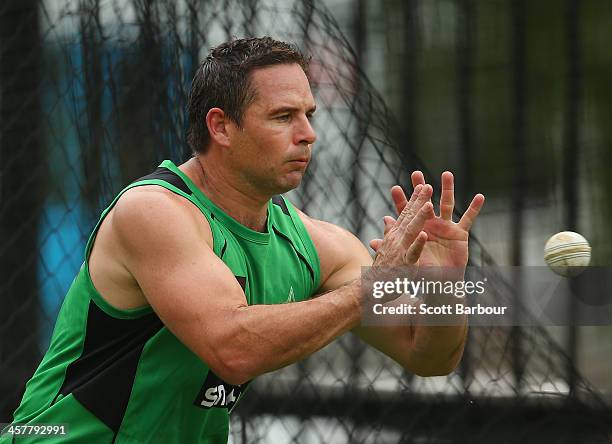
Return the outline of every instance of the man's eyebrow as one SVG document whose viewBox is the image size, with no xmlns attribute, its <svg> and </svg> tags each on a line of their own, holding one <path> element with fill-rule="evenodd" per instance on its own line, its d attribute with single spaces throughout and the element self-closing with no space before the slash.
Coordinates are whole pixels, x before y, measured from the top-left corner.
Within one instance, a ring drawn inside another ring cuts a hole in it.
<svg viewBox="0 0 612 444">
<path fill-rule="evenodd" d="M 300 107 L 292 106 L 281 106 L 276 108 L 272 108 L 269 112 L 270 115 L 278 114 L 288 112 L 293 112 L 301 110 L 301 108 Z M 305 112 L 311 114 L 315 112 L 316 110 L 316 105 L 314 105 Z"/>
</svg>

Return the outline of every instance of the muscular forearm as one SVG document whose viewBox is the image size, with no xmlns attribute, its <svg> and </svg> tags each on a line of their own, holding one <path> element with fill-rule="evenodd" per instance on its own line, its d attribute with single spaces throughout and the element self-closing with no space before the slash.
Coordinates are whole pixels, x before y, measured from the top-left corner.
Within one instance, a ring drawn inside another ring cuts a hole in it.
<svg viewBox="0 0 612 444">
<path fill-rule="evenodd" d="M 427 374 L 446 374 L 453 370 L 461 359 L 467 336 L 468 324 L 467 315 L 445 314 L 438 315 L 424 314 L 417 314 L 413 328 L 413 343 L 414 357 L 421 367 L 421 372 Z M 458 299 L 452 296 L 427 296 L 424 303 L 429 307 L 451 305 L 454 311 L 455 304 L 459 303 Z"/>
<path fill-rule="evenodd" d="M 464 317 L 454 318 L 451 323 L 448 317 L 435 320 L 433 316 L 415 314 L 410 319 L 410 323 L 403 325 L 378 325 L 360 326 L 352 331 L 358 336 L 393 359 L 409 371 L 420 376 L 435 376 L 448 374 L 455 368 L 461 358 L 466 338 L 468 320 Z M 411 303 L 409 299 L 400 298 L 387 304 L 390 306 L 405 303 Z M 436 301 L 426 298 L 428 305 L 435 305 Z M 415 313 L 419 313 L 418 303 L 412 302 L 417 305 Z M 437 301 L 439 303 L 447 301 Z"/>
<path fill-rule="evenodd" d="M 233 326 L 227 330 L 223 340 L 222 360 L 227 374 L 228 382 L 241 383 L 261 374 L 280 368 L 304 358 L 328 344 L 334 339 L 357 325 L 361 317 L 359 301 L 360 283 L 356 281 L 311 300 L 289 304 L 244 306 L 236 309 L 231 321 Z"/>
</svg>

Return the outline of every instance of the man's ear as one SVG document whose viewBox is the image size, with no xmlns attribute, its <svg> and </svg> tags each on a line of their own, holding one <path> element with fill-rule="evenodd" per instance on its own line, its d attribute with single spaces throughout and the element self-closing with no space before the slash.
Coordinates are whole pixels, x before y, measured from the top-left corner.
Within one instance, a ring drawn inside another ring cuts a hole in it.
<svg viewBox="0 0 612 444">
<path fill-rule="evenodd" d="M 211 140 L 215 142 L 215 143 L 224 147 L 229 147 L 230 143 L 227 127 L 229 121 L 223 110 L 219 108 L 212 108 L 207 112 L 206 121 Z"/>
</svg>

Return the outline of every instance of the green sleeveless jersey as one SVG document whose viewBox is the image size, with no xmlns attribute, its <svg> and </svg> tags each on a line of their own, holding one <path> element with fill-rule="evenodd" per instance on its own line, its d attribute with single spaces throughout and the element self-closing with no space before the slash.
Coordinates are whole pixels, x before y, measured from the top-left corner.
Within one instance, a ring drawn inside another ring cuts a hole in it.
<svg viewBox="0 0 612 444">
<path fill-rule="evenodd" d="M 292 205 L 281 196 L 274 197 L 268 204 L 267 232 L 256 232 L 238 223 L 214 204 L 171 161 L 164 161 L 156 171 L 126 187 L 102 214 L 86 246 L 85 261 L 67 293 L 58 317 L 49 348 L 35 373 L 28 383 L 21 403 L 14 415 L 14 423 L 37 424 L 67 424 L 66 435 L 57 437 L 33 436 L 14 436 L 16 442 L 155 443 L 226 443 L 229 430 L 229 413 L 244 393 L 246 384 L 234 386 L 223 381 L 165 327 L 150 306 L 131 310 L 120 310 L 108 304 L 95 289 L 89 274 L 88 259 L 100 224 L 123 193 L 134 187 L 146 185 L 162 186 L 183 197 L 198 207 L 210 225 L 213 234 L 214 252 L 231 270 L 242 287 L 249 304 L 277 304 L 308 299 L 319 288 L 319 260 L 311 239 Z M 203 295 L 201 297 L 220 297 L 224 295 Z"/>
</svg>

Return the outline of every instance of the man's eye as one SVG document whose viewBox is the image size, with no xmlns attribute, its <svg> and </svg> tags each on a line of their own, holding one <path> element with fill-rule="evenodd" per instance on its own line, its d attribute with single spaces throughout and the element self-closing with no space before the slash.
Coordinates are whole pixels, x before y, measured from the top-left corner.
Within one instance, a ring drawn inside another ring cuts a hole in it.
<svg viewBox="0 0 612 444">
<path fill-rule="evenodd" d="M 314 114 L 307 114 L 307 118 L 310 122 L 311 121 L 315 118 Z"/>
<path fill-rule="evenodd" d="M 283 115 L 278 116 L 277 115 L 276 120 L 282 121 L 286 121 L 289 120 L 290 116 L 289 114 L 285 114 Z"/>
</svg>

